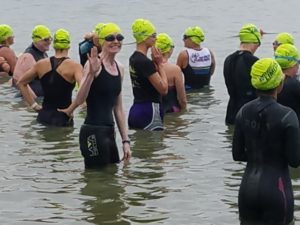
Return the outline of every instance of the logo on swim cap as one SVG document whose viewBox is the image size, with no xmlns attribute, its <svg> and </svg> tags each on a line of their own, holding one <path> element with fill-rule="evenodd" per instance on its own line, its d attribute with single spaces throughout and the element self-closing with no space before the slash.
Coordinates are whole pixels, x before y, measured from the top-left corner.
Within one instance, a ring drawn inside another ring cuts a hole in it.
<svg viewBox="0 0 300 225">
<path fill-rule="evenodd" d="M 203 30 L 198 26 L 193 26 L 195 27 L 189 27 L 185 30 L 184 35 L 192 40 L 192 42 L 193 42 L 198 45 L 205 40 L 205 38 Z"/>
<path fill-rule="evenodd" d="M 156 39 L 155 46 L 162 52 L 160 53 L 165 53 L 170 51 L 170 50 L 175 47 L 174 46 L 173 41 L 169 35 L 165 33 L 161 33 L 159 34 L 158 34 Z"/>
<path fill-rule="evenodd" d="M 51 31 L 46 26 L 42 25 L 39 25 L 35 26 L 32 32 L 32 38 L 33 42 L 37 42 L 43 39 L 50 38 L 51 38 Z"/>
<path fill-rule="evenodd" d="M 56 49 L 66 49 L 70 48 L 70 37 L 69 32 L 63 29 L 59 29 L 55 32 L 54 36 L 53 47 Z"/>
<path fill-rule="evenodd" d="M 297 48 L 293 45 L 289 44 L 283 44 L 279 45 L 274 54 L 275 60 L 278 62 L 282 69 L 285 69 L 290 68 L 298 64 L 299 58 L 299 52 Z"/>
<path fill-rule="evenodd" d="M 133 35 L 136 40 L 137 43 L 140 43 L 146 40 L 146 39 L 156 33 L 155 28 L 153 24 L 148 20 L 144 19 L 137 19 L 133 22 L 132 27 L 132 29 Z"/>
<path fill-rule="evenodd" d="M 260 31 L 255 25 L 251 24 L 245 24 L 241 29 L 239 33 L 239 35 L 241 43 L 256 43 L 260 44 L 261 42 L 261 35 Z"/>
<path fill-rule="evenodd" d="M 10 26 L 5 24 L 1 24 L 0 27 L 0 41 L 1 43 L 7 39 L 8 38 L 12 36 L 13 36 L 13 30 Z"/>
<path fill-rule="evenodd" d="M 271 58 L 266 58 L 258 60 L 254 63 L 251 69 L 251 82 L 254 88 L 255 88 L 259 90 L 270 90 L 275 88 L 279 86 L 280 82 L 282 82 L 284 78 L 284 74 L 283 74 L 279 64 L 273 59 Z"/>
</svg>

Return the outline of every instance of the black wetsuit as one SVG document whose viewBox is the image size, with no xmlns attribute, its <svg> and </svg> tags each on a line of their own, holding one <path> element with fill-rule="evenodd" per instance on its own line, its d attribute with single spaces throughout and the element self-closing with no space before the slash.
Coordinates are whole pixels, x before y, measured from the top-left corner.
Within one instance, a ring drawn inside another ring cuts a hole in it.
<svg viewBox="0 0 300 225">
<path fill-rule="evenodd" d="M 117 146 L 115 140 L 114 120 L 112 112 L 118 97 L 121 91 L 121 77 L 119 69 L 118 75 L 114 76 L 108 73 L 102 64 L 102 69 L 99 75 L 94 80 L 92 84 L 86 101 L 87 105 L 87 115 L 80 131 L 80 149 L 85 161 L 86 168 L 100 167 L 109 163 L 116 163 L 120 161 Z"/>
<path fill-rule="evenodd" d="M 43 52 L 42 52 L 38 49 L 32 44 L 24 51 L 24 53 L 28 53 L 32 55 L 36 62 L 40 60 L 48 57 L 47 53 Z M 29 85 L 34 92 L 37 97 L 44 96 L 43 90 L 41 86 L 40 80 L 37 78 L 35 79 L 29 83 Z"/>
<path fill-rule="evenodd" d="M 237 161 L 246 161 L 247 165 L 244 173 L 239 192 L 239 212 L 241 221 L 264 222 L 264 224 L 277 225 L 288 224 L 293 219 L 294 205 L 294 200 L 291 181 L 289 174 L 289 165 L 293 167 L 298 167 L 300 163 L 300 136 L 298 120 L 296 115 L 293 110 L 278 103 L 273 98 L 269 97 L 260 97 L 244 105 L 237 114 L 232 149 L 233 159 Z"/>
<path fill-rule="evenodd" d="M 72 92 L 75 86 L 75 82 L 71 83 L 63 78 L 60 74 L 56 71 L 59 66 L 67 57 L 60 58 L 50 57 L 51 66 L 52 70 L 46 73 L 40 80 L 44 94 L 43 104 L 42 110 L 39 111 L 37 121 L 45 125 L 62 126 L 69 126 L 73 125 L 73 120 L 68 117 L 65 113 L 57 111 L 58 108 L 62 109 L 66 108 L 71 104 L 72 100 Z"/>
<path fill-rule="evenodd" d="M 299 124 L 300 122 L 300 83 L 297 79 L 296 77 L 292 78 L 287 76 L 284 82 L 284 85 L 282 90 L 278 96 L 278 98 L 277 99 L 280 104 L 287 106 L 291 108 L 296 112 L 298 118 Z"/>
<path fill-rule="evenodd" d="M 225 122 L 228 124 L 234 124 L 235 117 L 239 109 L 246 103 L 256 98 L 255 89 L 252 87 L 250 73 L 252 65 L 259 59 L 250 52 L 248 51 L 240 51 L 240 50 L 230 55 L 225 59 L 223 72 L 227 89 L 229 96 L 229 101 L 227 107 Z"/>
</svg>

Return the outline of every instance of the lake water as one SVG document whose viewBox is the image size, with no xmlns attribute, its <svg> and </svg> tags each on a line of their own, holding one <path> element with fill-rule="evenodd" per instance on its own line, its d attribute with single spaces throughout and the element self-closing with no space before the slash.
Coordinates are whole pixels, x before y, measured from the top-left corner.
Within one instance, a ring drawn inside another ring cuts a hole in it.
<svg viewBox="0 0 300 225">
<path fill-rule="evenodd" d="M 156 27 L 158 32 L 166 32 L 174 39 L 176 47 L 171 61 L 175 62 L 176 56 L 183 47 L 182 34 L 187 26 L 201 25 L 206 34 L 206 39 L 203 45 L 210 48 L 216 54 L 217 66 L 210 87 L 199 92 L 188 94 L 188 107 L 185 113 L 169 115 L 165 118 L 165 132 L 130 131 L 133 156 L 129 164 L 112 165 L 100 171 L 85 170 L 79 148 L 78 139 L 79 129 L 84 119 L 84 110 L 78 109 L 75 113 L 75 128 L 47 128 L 35 122 L 36 114 L 27 108 L 22 100 L 14 97 L 15 93 L 2 77 L 0 81 L 0 144 L 1 148 L 0 161 L 0 225 L 43 225 L 47 224 L 72 225 L 125 224 L 197 224 L 239 225 L 237 202 L 238 189 L 245 164 L 233 162 L 231 154 L 231 144 L 232 130 L 223 124 L 228 97 L 222 73 L 223 62 L 225 57 L 238 48 L 239 42 L 235 36 L 243 24 L 251 22 L 268 32 L 291 32 L 299 44 L 299 1 L 261 0 L 252 1 L 238 0 L 191 0 L 187 1 L 177 0 L 148 0 L 106 1 L 62 0 L 42 1 L 10 0 L 1 5 L 0 23 L 6 23 L 12 26 L 15 32 L 15 43 L 12 47 L 17 53 L 21 53 L 31 41 L 31 29 L 38 24 L 45 24 L 53 31 L 59 28 L 64 28 L 70 31 L 72 38 L 71 57 L 78 60 L 77 49 L 84 33 L 92 30 L 97 22 L 115 22 L 121 27 L 126 38 L 123 42 L 128 43 L 133 41 L 130 28 L 134 19 L 142 17 L 150 19 Z M 118 59 L 127 67 L 123 91 L 125 108 L 127 113 L 132 101 L 132 93 L 128 70 L 128 58 L 134 50 L 135 45 L 124 45 Z M 294 188 L 296 224 L 300 224 L 300 192 L 299 169 L 294 169 L 291 174 Z M 272 42 L 276 34 L 269 34 L 264 37 L 262 45 L 256 54 L 260 57 L 272 57 Z M 117 138 L 121 150 L 119 133 Z"/>
</svg>

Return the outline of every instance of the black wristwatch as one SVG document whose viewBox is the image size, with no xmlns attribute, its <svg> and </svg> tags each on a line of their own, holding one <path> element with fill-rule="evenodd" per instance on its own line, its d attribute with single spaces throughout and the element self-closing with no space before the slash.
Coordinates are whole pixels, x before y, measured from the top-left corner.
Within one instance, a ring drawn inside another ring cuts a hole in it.
<svg viewBox="0 0 300 225">
<path fill-rule="evenodd" d="M 130 146 L 130 140 L 122 140 L 122 144 L 128 143 Z"/>
</svg>

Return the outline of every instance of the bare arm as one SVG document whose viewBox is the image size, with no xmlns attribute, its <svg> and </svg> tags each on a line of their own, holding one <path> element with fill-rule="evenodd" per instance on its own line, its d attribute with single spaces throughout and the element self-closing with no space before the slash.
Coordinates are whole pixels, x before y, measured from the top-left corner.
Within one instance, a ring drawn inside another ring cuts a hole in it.
<svg viewBox="0 0 300 225">
<path fill-rule="evenodd" d="M 151 48 L 152 52 L 152 59 L 155 64 L 158 71 L 150 76 L 148 78 L 150 82 L 158 92 L 162 95 L 166 95 L 168 91 L 168 82 L 167 77 L 165 71 L 163 67 L 162 61 L 162 57 L 161 53 L 155 48 L 153 47 Z"/>
<path fill-rule="evenodd" d="M 186 68 L 188 64 L 188 55 L 186 51 L 184 50 L 185 51 L 181 51 L 179 54 L 177 59 L 177 63 L 176 64 L 182 69 Z"/>
<path fill-rule="evenodd" d="M 26 71 L 33 67 L 36 63 L 36 62 L 32 55 L 28 53 L 23 53 L 18 59 L 15 68 L 13 78 L 17 81 L 24 75 Z"/>
<path fill-rule="evenodd" d="M 37 72 L 38 64 L 35 64 L 32 68 L 26 71 L 22 77 L 18 80 L 17 85 L 21 92 L 25 100 L 28 104 L 30 107 L 31 105 L 33 109 L 38 110 L 41 108 L 36 104 L 35 103 L 34 96 L 32 95 L 28 85 L 34 78 L 38 76 L 38 70 Z"/>
<path fill-rule="evenodd" d="M 177 65 L 174 70 L 175 84 L 176 89 L 177 93 L 177 98 L 180 105 L 181 109 L 185 109 L 187 104 L 187 100 L 186 95 L 184 83 L 184 76 L 183 76 L 181 71 L 179 67 Z"/>
<path fill-rule="evenodd" d="M 128 129 L 126 125 L 126 119 L 123 105 L 122 96 L 122 92 L 121 92 L 118 97 L 114 107 L 114 114 L 118 128 L 122 141 L 126 140 L 124 141 L 126 142 L 122 142 L 123 146 L 123 153 L 124 153 L 122 161 L 123 160 L 129 160 L 131 156 L 130 146 L 129 140 L 128 133 Z M 123 67 L 119 67 L 121 72 L 122 82 L 123 80 L 124 73 L 124 69 Z"/>
<path fill-rule="evenodd" d="M 209 50 L 211 54 L 211 58 L 212 62 L 210 71 L 210 75 L 213 75 L 215 70 L 216 64 L 215 57 L 212 51 L 210 50 Z"/>
<path fill-rule="evenodd" d="M 10 72 L 12 72 L 13 74 L 16 65 L 17 59 L 17 58 L 13 50 L 9 48 L 2 48 L 1 51 L 2 49 L 1 53 L 6 60 L 10 67 Z"/>
</svg>

